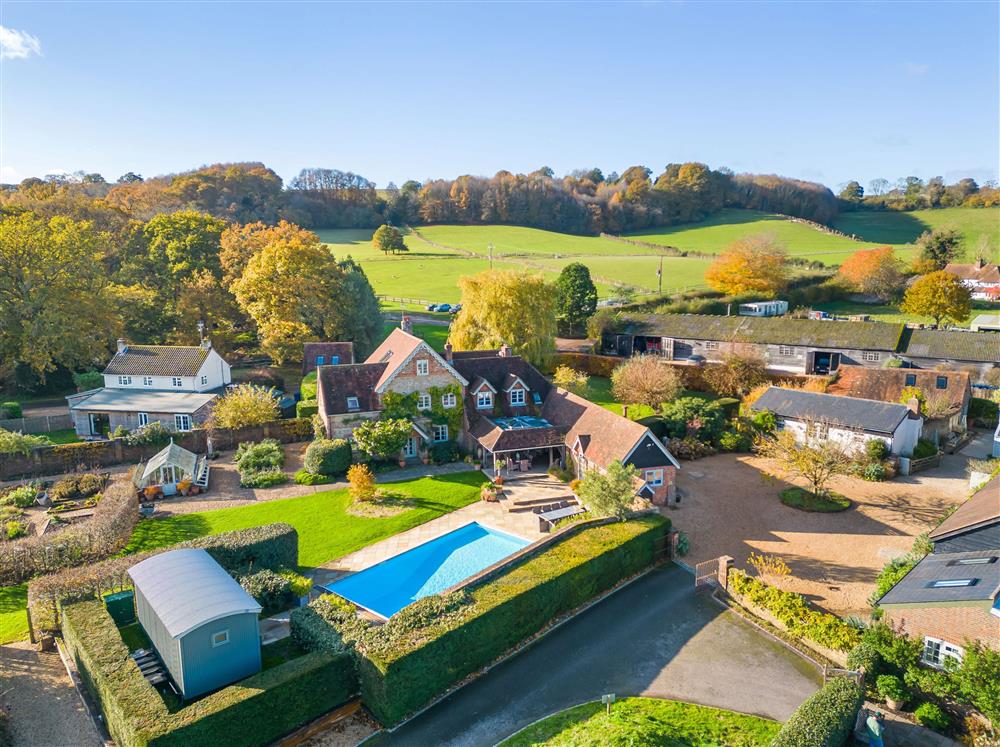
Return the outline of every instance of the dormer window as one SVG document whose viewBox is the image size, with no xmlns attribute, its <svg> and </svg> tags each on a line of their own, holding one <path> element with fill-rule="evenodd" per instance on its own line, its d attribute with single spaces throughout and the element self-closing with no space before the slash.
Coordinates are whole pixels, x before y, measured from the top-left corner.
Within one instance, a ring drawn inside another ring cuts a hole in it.
<svg viewBox="0 0 1000 747">
<path fill-rule="evenodd" d="M 360 410 L 360 406 L 358 397 L 347 397 L 346 402 L 348 411 L 355 411 Z"/>
<path fill-rule="evenodd" d="M 493 407 L 493 401 L 492 392 L 488 391 L 480 391 L 477 395 L 477 409 L 489 409 Z"/>
<path fill-rule="evenodd" d="M 183 386 L 183 379 L 180 377 L 172 377 L 172 386 L 179 388 Z"/>
<path fill-rule="evenodd" d="M 525 389 L 520 388 L 510 390 L 510 402 L 511 406 L 523 406 L 526 402 L 526 394 Z"/>
<path fill-rule="evenodd" d="M 316 358 L 315 362 L 317 366 L 325 365 L 325 356 L 323 355 L 317 355 Z"/>
<path fill-rule="evenodd" d="M 144 376 L 142 380 L 143 386 L 149 387 L 153 387 L 153 376 Z"/>
<path fill-rule="evenodd" d="M 123 375 L 118 377 L 118 384 L 121 386 L 130 386 L 132 383 L 132 376 L 125 376 Z"/>
<path fill-rule="evenodd" d="M 425 359 L 421 359 L 416 362 L 416 367 L 417 375 L 425 376 L 429 374 L 429 361 Z"/>
</svg>

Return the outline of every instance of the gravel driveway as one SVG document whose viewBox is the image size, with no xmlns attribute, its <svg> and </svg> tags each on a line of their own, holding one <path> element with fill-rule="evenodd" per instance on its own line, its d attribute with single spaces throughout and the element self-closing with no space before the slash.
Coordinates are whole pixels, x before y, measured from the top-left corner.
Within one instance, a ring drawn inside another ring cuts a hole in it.
<svg viewBox="0 0 1000 747">
<path fill-rule="evenodd" d="M 792 483 L 788 479 L 766 477 L 779 471 L 773 462 L 745 455 L 722 454 L 684 464 L 678 474 L 678 485 L 684 496 L 679 507 L 666 513 L 691 539 L 691 552 L 684 560 L 691 564 L 723 555 L 733 556 L 737 567 L 745 567 L 750 551 L 781 556 L 789 565 L 793 575 L 782 580 L 781 588 L 798 592 L 829 611 L 842 615 L 864 613 L 877 575 L 886 562 L 909 551 L 914 536 L 935 526 L 951 506 L 959 503 L 969 494 L 964 470 L 966 456 L 946 455 L 938 469 L 877 484 L 846 476 L 834 479 L 831 488 L 855 501 L 851 508 L 841 513 L 808 513 L 782 505 L 777 493 Z"/>
</svg>

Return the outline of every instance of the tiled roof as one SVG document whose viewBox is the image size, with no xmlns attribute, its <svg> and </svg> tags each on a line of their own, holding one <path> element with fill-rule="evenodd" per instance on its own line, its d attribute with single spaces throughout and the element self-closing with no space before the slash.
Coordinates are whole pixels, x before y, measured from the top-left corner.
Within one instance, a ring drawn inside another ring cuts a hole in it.
<svg viewBox="0 0 1000 747">
<path fill-rule="evenodd" d="M 997 475 L 979 490 L 936 528 L 929 533 L 929 538 L 934 541 L 942 540 L 972 529 L 1000 522 L 1000 475 Z"/>
<path fill-rule="evenodd" d="M 800 346 L 887 351 L 896 351 L 904 325 L 878 322 L 849 322 L 767 317 L 752 317 L 685 314 L 651 314 L 632 317 L 634 334 L 684 339 L 744 342 Z"/>
<path fill-rule="evenodd" d="M 1000 554 L 996 552 L 975 551 L 954 553 L 933 553 L 925 557 L 901 580 L 879 600 L 879 605 L 893 604 L 962 603 L 980 602 L 994 599 L 1000 587 L 1000 560 L 979 565 L 964 565 L 957 561 L 994 556 Z M 974 579 L 972 585 L 933 587 L 935 581 L 954 581 L 960 579 Z"/>
<path fill-rule="evenodd" d="M 785 389 L 771 386 L 751 407 L 756 411 L 767 410 L 780 417 L 802 420 L 808 419 L 878 434 L 891 435 L 910 412 L 906 405 L 796 390 Z"/>
<path fill-rule="evenodd" d="M 335 415 L 358 411 L 369 412 L 377 409 L 378 399 L 375 393 L 376 385 L 385 372 L 387 364 L 383 362 L 328 366 L 322 366 L 317 369 L 317 387 L 323 391 L 321 395 L 323 410 L 326 415 Z M 347 409 L 347 397 L 357 397 L 359 401 L 359 410 Z"/>
<path fill-rule="evenodd" d="M 370 354 L 364 363 L 369 364 L 384 363 L 385 367 L 380 378 L 374 388 L 378 388 L 388 381 L 405 362 L 411 354 L 425 343 L 422 339 L 408 333 L 397 327 L 393 329 L 387 338 Z"/>
<path fill-rule="evenodd" d="M 968 264 L 950 263 L 945 266 L 944 270 L 965 280 L 989 283 L 1000 283 L 1000 266 L 995 263 L 984 263 L 981 265 L 977 263 Z"/>
<path fill-rule="evenodd" d="M 128 345 L 123 352 L 116 353 L 103 372 L 110 375 L 197 376 L 211 349 L 197 346 Z"/>
<path fill-rule="evenodd" d="M 545 402 L 541 416 L 551 423 L 565 427 L 567 431 L 565 442 L 571 449 L 580 440 L 585 457 L 591 462 L 605 468 L 616 460 L 623 460 L 648 431 L 647 427 L 612 412 L 583 398 L 566 391 L 556 389 Z"/>
<path fill-rule="evenodd" d="M 304 343 L 303 352 L 305 360 L 312 360 L 315 356 L 320 355 L 326 356 L 328 360 L 333 356 L 339 357 L 341 364 L 350 364 L 354 362 L 353 343 L 346 341 L 333 341 L 331 342 L 310 342 Z"/>
<path fill-rule="evenodd" d="M 967 332 L 952 330 L 908 329 L 908 339 L 904 339 L 902 353 L 907 356 L 948 360 L 991 363 L 1000 362 L 1000 332 Z"/>
<path fill-rule="evenodd" d="M 839 367 L 837 380 L 829 386 L 827 393 L 850 397 L 887 402 L 899 403 L 909 376 L 916 380 L 912 386 L 917 386 L 929 397 L 946 395 L 953 413 L 961 409 L 971 396 L 970 375 L 963 371 L 938 371 L 910 368 L 875 368 L 844 364 Z M 945 389 L 937 389 L 938 378 L 944 378 L 947 384 Z"/>
</svg>

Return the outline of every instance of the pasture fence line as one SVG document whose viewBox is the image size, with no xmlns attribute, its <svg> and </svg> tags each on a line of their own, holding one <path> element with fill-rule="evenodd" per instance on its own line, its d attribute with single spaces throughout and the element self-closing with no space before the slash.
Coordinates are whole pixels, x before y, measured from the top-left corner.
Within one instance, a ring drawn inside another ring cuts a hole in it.
<svg viewBox="0 0 1000 747">
<path fill-rule="evenodd" d="M 68 413 L 57 415 L 42 415 L 0 420 L 0 429 L 31 434 L 40 434 L 74 427 L 72 416 Z"/>
<path fill-rule="evenodd" d="M 377 298 L 381 301 L 387 302 L 425 306 L 435 303 L 427 299 L 420 299 L 386 295 L 382 294 L 377 294 Z"/>
</svg>

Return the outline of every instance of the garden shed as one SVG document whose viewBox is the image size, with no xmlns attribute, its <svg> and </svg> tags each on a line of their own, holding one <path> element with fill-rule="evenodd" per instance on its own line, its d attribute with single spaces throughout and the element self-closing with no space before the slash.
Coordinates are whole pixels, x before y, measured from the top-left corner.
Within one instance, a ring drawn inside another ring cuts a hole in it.
<svg viewBox="0 0 1000 747">
<path fill-rule="evenodd" d="M 206 457 L 197 455 L 177 445 L 171 440 L 169 445 L 149 459 L 137 474 L 135 484 L 141 490 L 153 486 L 161 487 L 164 495 L 175 495 L 178 489 L 178 484 L 185 481 L 203 488 L 207 488 L 209 468 Z"/>
<path fill-rule="evenodd" d="M 158 554 L 135 565 L 128 572 L 134 584 L 136 612 L 139 621 L 167 670 L 185 699 L 217 689 L 257 673 L 261 668 L 261 649 L 258 620 L 261 607 L 204 549 L 179 549 Z"/>
</svg>

